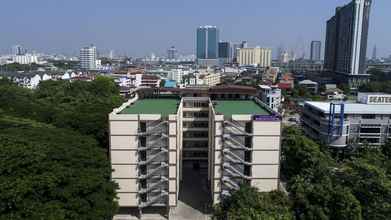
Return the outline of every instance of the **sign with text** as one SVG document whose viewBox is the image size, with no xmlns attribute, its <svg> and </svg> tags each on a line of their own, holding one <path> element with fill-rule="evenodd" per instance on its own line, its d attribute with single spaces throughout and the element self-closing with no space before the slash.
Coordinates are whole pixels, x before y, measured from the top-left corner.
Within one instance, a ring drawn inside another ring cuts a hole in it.
<svg viewBox="0 0 391 220">
<path fill-rule="evenodd" d="M 368 95 L 367 100 L 367 104 L 379 104 L 377 105 L 391 104 L 391 95 Z"/>
</svg>

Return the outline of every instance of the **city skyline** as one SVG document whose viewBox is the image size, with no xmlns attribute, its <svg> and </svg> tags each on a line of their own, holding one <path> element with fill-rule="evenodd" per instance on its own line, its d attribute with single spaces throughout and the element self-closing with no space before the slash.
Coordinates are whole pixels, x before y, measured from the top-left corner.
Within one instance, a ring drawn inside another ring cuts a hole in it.
<svg viewBox="0 0 391 220">
<path fill-rule="evenodd" d="M 246 1 L 242 2 L 227 1 L 225 5 L 209 2 L 207 8 L 202 8 L 202 1 L 185 3 L 176 1 L 150 3 L 153 1 L 137 2 L 132 3 L 122 1 L 115 5 L 107 5 L 102 1 L 93 1 L 97 4 L 88 4 L 89 1 L 78 2 L 78 7 L 74 7 L 72 0 L 67 2 L 49 1 L 27 2 L 21 7 L 19 2 L 10 2 L 4 3 L 4 7 L 9 9 L 0 15 L 3 20 L 12 16 L 13 23 L 6 23 L 0 44 L 0 53 L 9 53 L 13 45 L 20 45 L 40 52 L 72 54 L 77 55 L 79 48 L 92 43 L 97 46 L 98 50 L 115 50 L 116 54 L 134 56 L 144 56 L 153 52 L 159 55 L 164 55 L 170 46 L 175 46 L 180 54 L 195 54 L 195 28 L 202 25 L 215 25 L 221 30 L 220 40 L 235 43 L 245 40 L 252 46 L 272 47 L 275 56 L 278 47 L 294 50 L 299 54 L 303 52 L 309 57 L 310 45 L 311 40 L 321 40 L 323 46 L 326 26 L 325 21 L 335 13 L 335 7 L 348 3 L 348 0 L 334 0 L 318 2 L 306 0 L 298 2 L 275 1 L 269 2 Z M 377 55 L 382 58 L 391 54 L 387 41 L 391 36 L 391 30 L 384 30 L 388 21 L 387 8 L 391 8 L 391 2 L 377 1 L 373 3 L 369 33 L 368 49 L 377 44 Z M 217 17 L 212 12 L 217 9 L 229 12 Z M 88 7 L 92 7 L 92 13 L 86 15 L 84 10 Z M 203 10 L 203 16 L 199 17 L 198 9 Z M 16 18 L 12 11 L 20 11 Z M 267 32 L 268 24 L 272 24 Z"/>
</svg>

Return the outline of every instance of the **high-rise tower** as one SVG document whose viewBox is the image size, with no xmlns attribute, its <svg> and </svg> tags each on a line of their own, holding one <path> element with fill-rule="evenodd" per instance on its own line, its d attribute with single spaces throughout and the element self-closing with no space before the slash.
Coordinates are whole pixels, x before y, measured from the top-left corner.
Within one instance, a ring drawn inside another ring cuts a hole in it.
<svg viewBox="0 0 391 220">
<path fill-rule="evenodd" d="M 214 26 L 204 26 L 197 28 L 197 37 L 196 35 L 197 41 L 196 50 L 198 63 L 213 63 L 217 61 L 218 57 L 218 50 L 219 34 L 219 30 Z"/>
<path fill-rule="evenodd" d="M 326 41 L 325 52 L 325 69 L 336 73 L 348 75 L 361 75 L 366 74 L 366 55 L 368 34 L 371 0 L 352 0 L 350 3 L 344 6 L 336 8 L 336 12 L 334 16 L 327 21 Z"/>
</svg>

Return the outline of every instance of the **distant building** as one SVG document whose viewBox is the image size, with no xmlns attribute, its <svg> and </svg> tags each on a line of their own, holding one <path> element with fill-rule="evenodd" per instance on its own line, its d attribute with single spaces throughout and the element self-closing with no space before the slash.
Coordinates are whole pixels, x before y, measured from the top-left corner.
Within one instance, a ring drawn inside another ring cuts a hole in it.
<svg viewBox="0 0 391 220">
<path fill-rule="evenodd" d="M 267 82 L 271 82 L 269 83 L 274 84 L 276 81 L 280 72 L 280 68 L 278 67 L 271 67 L 267 69 L 262 75 L 262 81 Z"/>
<path fill-rule="evenodd" d="M 242 42 L 237 44 L 233 44 L 232 49 L 233 62 L 236 63 L 238 63 L 237 57 L 238 59 L 239 50 L 243 48 L 248 48 L 248 44 L 247 41 L 242 41 Z"/>
<path fill-rule="evenodd" d="M 377 58 L 377 49 L 376 44 L 373 49 L 372 56 L 372 60 L 376 60 Z"/>
<path fill-rule="evenodd" d="M 290 56 L 288 52 L 287 51 L 283 51 L 280 55 L 279 60 L 279 62 L 284 64 L 289 63 L 290 59 Z"/>
<path fill-rule="evenodd" d="M 304 80 L 299 82 L 299 86 L 300 86 L 306 89 L 310 92 L 314 94 L 316 94 L 318 91 L 318 83 L 310 80 Z"/>
<path fill-rule="evenodd" d="M 35 76 L 30 79 L 30 83 L 26 86 L 31 89 L 36 89 L 42 79 L 40 75 L 36 74 Z"/>
<path fill-rule="evenodd" d="M 287 63 L 280 63 L 282 62 L 277 63 L 273 63 L 273 66 L 279 67 L 286 70 L 287 71 L 297 73 L 316 72 L 321 72 L 323 69 L 323 62 L 315 62 L 299 59 L 301 60 L 290 61 Z"/>
<path fill-rule="evenodd" d="M 80 58 L 79 56 L 80 62 L 80 68 L 84 70 L 96 70 L 97 68 L 97 61 L 96 63 L 97 57 L 97 51 L 95 46 L 91 45 L 91 46 L 80 49 Z"/>
<path fill-rule="evenodd" d="M 282 98 L 282 94 L 281 89 L 278 88 L 278 86 L 272 86 L 264 85 L 260 85 L 259 88 L 259 96 L 261 101 L 266 104 L 272 109 L 277 112 L 278 112 L 281 106 Z"/>
<path fill-rule="evenodd" d="M 311 52 L 310 57 L 311 61 L 320 61 L 321 59 L 321 41 L 312 41 L 311 44 Z"/>
<path fill-rule="evenodd" d="M 202 26 L 197 29 L 197 37 L 196 35 L 197 43 L 196 50 L 198 63 L 201 65 L 205 65 L 209 66 L 210 65 L 217 64 L 218 54 L 219 31 L 216 26 L 214 26 Z"/>
<path fill-rule="evenodd" d="M 12 55 L 17 56 L 22 56 L 26 54 L 27 52 L 27 50 L 20 45 L 16 45 L 12 47 Z"/>
<path fill-rule="evenodd" d="M 366 56 L 370 11 L 372 0 L 353 0 L 349 4 L 337 8 L 334 16 L 327 21 L 325 53 L 325 70 L 344 75 L 349 81 L 349 83 L 352 87 L 356 87 L 361 75 L 363 77 L 366 73 Z"/>
<path fill-rule="evenodd" d="M 13 56 L 12 62 L 13 61 L 14 63 L 23 64 L 30 64 L 34 63 L 37 64 L 38 62 L 38 57 L 34 54 L 24 54 L 22 55 L 17 55 Z"/>
<path fill-rule="evenodd" d="M 248 42 L 246 41 L 242 41 L 241 44 L 241 48 L 248 48 Z"/>
<path fill-rule="evenodd" d="M 173 46 L 172 47 L 168 49 L 167 54 L 167 58 L 170 60 L 174 60 L 178 58 L 178 53 L 177 49 Z"/>
<path fill-rule="evenodd" d="M 109 55 L 109 57 L 112 61 L 113 60 L 115 55 L 114 50 L 110 50 Z"/>
<path fill-rule="evenodd" d="M 278 87 L 283 90 L 290 90 L 294 89 L 294 81 L 293 74 L 291 73 L 285 73 L 282 77 L 279 83 L 278 82 Z"/>
<path fill-rule="evenodd" d="M 335 148 L 344 148 L 348 146 L 360 146 L 364 145 L 379 146 L 389 141 L 391 132 L 390 122 L 391 118 L 391 95 L 379 93 L 358 93 L 357 103 L 349 103 L 333 104 L 333 102 L 306 102 L 304 106 L 303 112 L 301 117 L 302 125 L 306 135 L 317 141 Z"/>
<path fill-rule="evenodd" d="M 221 83 L 221 74 L 219 73 L 211 73 L 203 75 L 200 76 L 198 81 L 201 81 L 202 85 L 208 86 L 210 87 L 215 86 Z"/>
<path fill-rule="evenodd" d="M 224 63 L 231 63 L 232 61 L 232 57 L 231 46 L 230 42 L 219 42 L 218 47 L 219 45 L 219 50 L 218 55 L 219 53 L 219 59 Z"/>
<path fill-rule="evenodd" d="M 271 49 L 265 48 L 255 47 L 257 48 L 243 48 L 239 49 L 238 58 L 238 63 L 241 65 L 256 65 L 260 67 L 271 67 L 272 53 Z"/>
<path fill-rule="evenodd" d="M 180 69 L 172 69 L 174 70 L 170 70 L 167 75 L 167 78 L 170 80 L 176 81 L 177 83 L 181 83 L 182 81 L 182 79 L 184 75 L 184 71 Z"/>
</svg>

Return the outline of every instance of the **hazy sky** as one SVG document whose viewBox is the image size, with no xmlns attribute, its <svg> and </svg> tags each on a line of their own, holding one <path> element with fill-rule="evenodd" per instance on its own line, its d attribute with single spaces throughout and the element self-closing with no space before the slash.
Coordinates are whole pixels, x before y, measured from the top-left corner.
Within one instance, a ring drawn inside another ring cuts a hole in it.
<svg viewBox="0 0 391 220">
<path fill-rule="evenodd" d="M 133 56 L 143 56 L 154 52 L 159 55 L 165 55 L 167 48 L 173 45 L 177 47 L 180 52 L 185 54 L 194 53 L 195 43 L 195 29 L 201 25 L 215 25 L 220 27 L 220 40 L 236 41 L 247 40 L 250 46 L 272 47 L 275 51 L 280 45 L 299 51 L 305 50 L 308 57 L 310 40 L 321 40 L 324 44 L 326 20 L 334 14 L 335 7 L 349 2 L 349 0 L 110 0 L 5 0 L 1 2 L 0 13 L 1 26 L 0 37 L 0 52 L 9 52 L 12 45 L 19 44 L 37 51 L 76 54 L 81 46 L 93 43 L 102 51 L 112 49 L 118 54 L 127 54 Z M 378 55 L 391 55 L 391 17 L 390 13 L 391 5 L 391 0 L 373 0 L 368 47 L 370 57 L 372 53 L 372 48 L 376 43 L 378 50 Z"/>
</svg>

